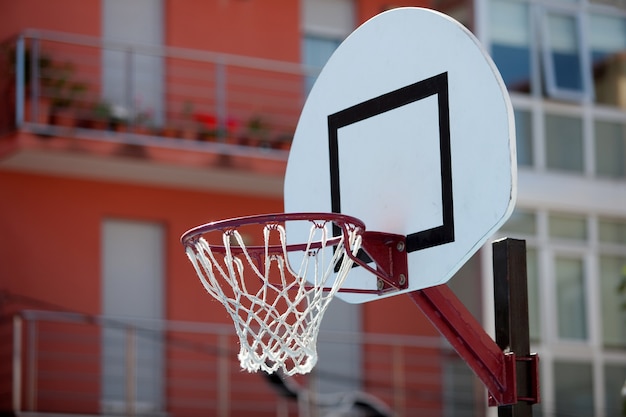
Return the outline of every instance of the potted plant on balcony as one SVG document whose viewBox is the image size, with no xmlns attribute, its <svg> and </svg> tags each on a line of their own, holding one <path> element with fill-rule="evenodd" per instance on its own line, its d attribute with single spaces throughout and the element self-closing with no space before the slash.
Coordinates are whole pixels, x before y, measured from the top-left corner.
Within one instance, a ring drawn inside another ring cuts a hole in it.
<svg viewBox="0 0 626 417">
<path fill-rule="evenodd" d="M 217 118 L 213 114 L 207 113 L 199 113 L 194 114 L 193 118 L 197 123 L 199 127 L 199 139 L 203 141 L 214 141 L 217 137 Z"/>
<path fill-rule="evenodd" d="M 269 137 L 270 131 L 269 123 L 267 123 L 265 119 L 260 116 L 254 116 L 248 121 L 244 135 L 241 142 L 245 145 L 257 147 L 270 147 Z"/>
<path fill-rule="evenodd" d="M 59 67 L 55 68 L 51 72 L 50 86 L 48 88 L 51 98 L 51 111 L 55 124 L 66 127 L 75 127 L 78 119 L 78 113 L 80 109 L 80 97 L 87 91 L 87 85 L 83 83 L 71 80 L 74 72 L 74 68 L 72 64 L 68 62 Z"/>
<path fill-rule="evenodd" d="M 117 132 L 127 132 L 130 121 L 130 113 L 126 107 L 118 104 L 112 104 L 110 108 L 111 112 L 110 117 L 110 124 L 112 129 Z"/>
<path fill-rule="evenodd" d="M 89 122 L 91 128 L 98 130 L 109 130 L 112 119 L 112 109 L 110 104 L 106 101 L 100 101 L 94 105 Z"/>
<path fill-rule="evenodd" d="M 90 118 L 89 119 L 91 128 L 101 130 L 113 130 L 119 132 L 127 131 L 128 121 L 128 112 L 125 107 L 118 105 L 112 104 L 106 100 L 102 100 L 95 104 L 92 109 Z"/>
<path fill-rule="evenodd" d="M 180 137 L 184 139 L 193 140 L 197 140 L 199 137 L 198 131 L 199 129 L 198 122 L 194 118 L 194 105 L 190 101 L 186 101 L 183 105 L 182 114 L 182 119 L 180 125 Z"/>
<path fill-rule="evenodd" d="M 144 110 L 139 110 L 135 115 L 133 122 L 134 132 L 140 134 L 150 134 L 152 131 L 152 123 L 153 113 L 152 109 L 146 109 Z"/>
<path fill-rule="evenodd" d="M 111 129 L 115 124 L 116 119 L 115 114 L 115 106 L 104 100 L 95 104 L 87 116 L 87 126 L 93 130 L 107 131 Z M 111 139 L 110 135 L 100 135 L 88 140 L 81 140 L 79 145 L 82 150 L 93 154 L 104 155 L 111 155 L 120 147 L 119 142 Z"/>
<path fill-rule="evenodd" d="M 172 113 L 167 122 L 161 131 L 162 136 L 170 138 L 178 138 L 190 140 L 195 140 L 199 139 L 199 123 L 194 119 L 193 104 L 189 101 L 185 101 L 183 104 L 181 113 Z"/>
<path fill-rule="evenodd" d="M 279 135 L 274 142 L 274 146 L 276 149 L 285 150 L 289 150 L 291 146 L 291 144 L 293 140 L 293 134 L 284 133 L 284 134 Z"/>
</svg>

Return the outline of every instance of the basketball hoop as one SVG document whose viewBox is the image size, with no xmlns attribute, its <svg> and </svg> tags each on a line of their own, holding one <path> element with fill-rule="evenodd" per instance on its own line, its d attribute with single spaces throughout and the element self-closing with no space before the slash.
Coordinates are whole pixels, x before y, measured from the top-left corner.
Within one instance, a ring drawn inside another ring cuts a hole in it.
<svg viewBox="0 0 626 417">
<path fill-rule="evenodd" d="M 239 359 L 242 368 L 252 372 L 260 370 L 272 373 L 280 369 L 288 375 L 309 373 L 317 361 L 316 341 L 322 318 L 331 300 L 338 291 L 371 292 L 380 294 L 407 287 L 405 236 L 366 231 L 364 223 L 353 217 L 335 213 L 294 213 L 261 215 L 237 218 L 209 223 L 189 230 L 181 238 L 187 254 L 207 292 L 223 304 L 232 318 L 240 341 Z M 372 272 L 378 279 L 373 290 L 340 288 L 355 264 Z M 305 242 L 289 243 L 287 237 L 288 230 L 306 238 Z M 367 263 L 376 263 L 374 268 Z"/>
</svg>

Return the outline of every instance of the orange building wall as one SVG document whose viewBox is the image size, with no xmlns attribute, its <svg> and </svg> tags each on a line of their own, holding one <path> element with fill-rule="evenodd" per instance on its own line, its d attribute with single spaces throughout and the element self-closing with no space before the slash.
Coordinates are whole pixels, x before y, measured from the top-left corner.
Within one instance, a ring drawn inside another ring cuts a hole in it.
<svg viewBox="0 0 626 417">
<path fill-rule="evenodd" d="M 430 3 L 428 0 L 424 0 L 420 1 L 416 0 L 359 0 L 356 2 L 356 12 L 357 20 L 359 24 L 363 23 L 369 19 L 386 10 L 397 7 L 428 7 Z"/>
<path fill-rule="evenodd" d="M 170 190 L 166 193 L 154 188 L 102 183 L 93 186 L 87 181 L 65 180 L 40 176 L 1 174 L 3 195 L 13 204 L 0 206 L 1 224 L 6 233 L 0 244 L 0 261 L 25 258 L 42 257 L 42 262 L 2 263 L 0 271 L 21 278 L 10 281 L 14 291 L 28 290 L 32 296 L 84 312 L 99 313 L 100 296 L 96 278 L 99 274 L 99 225 L 104 215 L 163 221 L 168 227 L 167 275 L 171 277 L 183 274 L 192 279 L 178 279 L 175 286 L 168 280 L 168 318 L 197 321 L 201 317 L 196 306 L 206 304 L 206 295 L 201 291 L 178 242 L 179 234 L 188 227 L 216 218 L 237 216 L 243 206 L 250 213 L 266 211 L 282 211 L 282 202 L 277 199 L 254 199 L 231 195 L 220 203 L 214 194 Z M 284 0 L 243 1 L 165 0 L 165 41 L 169 45 L 299 62 L 300 58 L 300 7 L 298 1 Z M 101 31 L 100 2 L 79 0 L 0 0 L 3 23 L 0 27 L 0 39 L 27 27 L 64 31 L 98 36 Z M 412 333 L 417 329 L 435 334 L 406 296 L 367 304 L 363 309 L 365 330 L 375 332 Z M 424 5 L 425 2 L 409 1 L 359 0 L 357 4 L 357 19 L 360 24 L 388 7 Z M 387 320 L 387 314 L 380 315 L 378 311 L 392 311 L 404 320 Z M 55 242 L 36 242 L 37 235 L 58 237 Z M 74 291 L 79 291 L 84 295 L 75 298 Z M 208 207 L 213 211 L 215 217 L 209 216 Z"/>
<path fill-rule="evenodd" d="M 205 50 L 295 62 L 300 62 L 300 26 L 299 1 L 290 0 L 232 1 L 178 0 L 174 1 L 166 1 L 166 45 Z"/>
<path fill-rule="evenodd" d="M 12 293 L 23 294 L 76 311 L 92 314 L 100 314 L 101 224 L 104 218 L 114 218 L 160 222 L 165 225 L 167 234 L 165 260 L 167 278 L 165 292 L 167 298 L 166 318 L 180 320 L 207 320 L 207 305 L 217 309 L 216 303 L 209 303 L 185 255 L 178 238 L 186 229 L 212 220 L 246 214 L 282 211 L 281 199 L 189 191 L 61 178 L 19 173 L 0 172 L 0 187 L 3 201 L 11 203 L 0 205 L 0 275 L 5 281 L 2 286 Z M 219 313 L 210 315 L 213 322 L 220 316 L 227 318 L 220 307 Z"/>
<path fill-rule="evenodd" d="M 162 188 L 0 171 L 0 288 L 15 294 L 23 294 L 64 309 L 93 314 L 101 314 L 101 223 L 106 217 L 159 222 L 166 226 L 165 278 L 165 318 L 172 320 L 221 322 L 233 325 L 222 304 L 212 300 L 201 287 L 179 241 L 181 233 L 191 227 L 213 220 L 249 214 L 283 211 L 283 199 Z M 165 41 L 166 45 L 300 62 L 300 6 L 297 0 L 164 0 L 165 9 Z M 89 0 L 0 0 L 0 40 L 29 27 L 101 36 L 100 2 Z M 362 308 L 363 332 L 434 336 L 438 334 L 408 297 L 400 296 L 366 304 Z M 356 2 L 358 24 L 362 23 L 390 6 L 415 6 L 423 3 L 412 1 L 361 0 Z M 369 350 L 364 353 L 365 374 L 375 374 L 368 357 L 377 353 Z M 4 314 L 23 308 L 36 307 L 25 303 L 14 303 Z"/>
<path fill-rule="evenodd" d="M 101 32 L 100 1 L 68 0 L 50 0 L 46 1 L 36 0 L 0 0 L 0 11 L 2 24 L 0 26 L 0 39 L 4 39 L 17 33 L 24 29 L 29 28 L 69 32 L 78 34 L 99 36 Z"/>
<path fill-rule="evenodd" d="M 164 319 L 233 324 L 223 306 L 206 294 L 185 254 L 179 239 L 185 230 L 206 222 L 234 216 L 282 211 L 282 199 L 218 193 L 179 190 L 128 184 L 112 183 L 23 173 L 0 171 L 0 188 L 3 202 L 0 206 L 0 288 L 8 296 L 1 305 L 0 317 L 10 317 L 12 313 L 24 309 L 58 310 L 98 315 L 102 314 L 101 247 L 101 226 L 104 219 L 111 218 L 157 222 L 165 225 L 165 245 Z M 100 379 L 95 377 L 78 384 L 64 383 L 63 390 L 76 393 L 76 400 L 68 404 L 62 397 L 40 398 L 37 403 L 38 410 L 56 412 L 98 413 L 99 397 L 92 394 L 100 391 Z M 45 330 L 60 335 L 65 332 L 73 337 L 82 337 L 92 343 L 82 346 L 79 353 L 83 357 L 98 358 L 100 353 L 100 328 L 96 326 L 46 323 Z M 54 375 L 100 375 L 99 362 L 90 360 L 86 363 L 65 360 L 51 361 L 41 358 L 37 371 Z M 67 352 L 68 347 L 62 339 L 42 340 L 38 342 L 46 352 Z M 188 360 L 194 351 L 167 349 L 168 362 Z M 41 379 L 38 384 L 41 390 L 54 391 L 56 380 Z M 173 381 L 185 377 L 179 369 L 170 369 L 167 381 Z M 199 334 L 197 342 L 204 346 L 217 345 L 216 341 Z M 177 392 L 175 385 L 168 385 L 169 398 L 185 394 Z M 232 361 L 236 346 L 233 334 L 229 348 L 233 350 Z M 5 405 L 0 397 L 0 409 Z M 192 342 L 188 335 L 185 343 Z M 180 335 L 167 335 L 179 339 Z"/>
<path fill-rule="evenodd" d="M 299 38 L 300 14 L 299 2 L 291 0 L 244 1 L 164 0 L 165 14 L 165 45 L 291 61 L 299 62 L 300 36 Z M 0 0 L 0 10 L 3 16 L 0 28 L 0 39 L 4 39 L 27 28 L 58 31 L 87 35 L 101 36 L 101 2 L 92 0 L 88 1 L 80 0 Z"/>
</svg>

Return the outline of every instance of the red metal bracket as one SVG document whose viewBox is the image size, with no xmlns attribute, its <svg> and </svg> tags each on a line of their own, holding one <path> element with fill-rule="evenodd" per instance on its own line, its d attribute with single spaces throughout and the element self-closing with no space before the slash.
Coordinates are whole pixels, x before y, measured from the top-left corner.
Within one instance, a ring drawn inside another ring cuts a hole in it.
<svg viewBox="0 0 626 417">
<path fill-rule="evenodd" d="M 530 391 L 528 396 L 524 397 L 520 396 L 518 399 L 522 401 L 526 401 L 532 404 L 538 403 L 541 401 L 540 390 L 540 379 L 539 356 L 535 353 L 531 353 L 530 356 L 522 358 L 518 358 L 518 361 L 527 361 L 529 364 L 529 368 L 528 372 L 530 377 Z"/>
<path fill-rule="evenodd" d="M 362 240 L 362 250 L 376 263 L 376 269 L 373 268 L 360 258 L 352 258 L 358 265 L 367 269 L 378 277 L 377 288 L 377 293 L 379 294 L 408 288 L 408 267 L 406 245 L 406 237 L 402 235 L 366 231 L 363 235 Z"/>
<path fill-rule="evenodd" d="M 540 393 L 539 388 L 540 384 L 539 379 L 539 356 L 533 352 L 530 356 L 522 357 L 516 357 L 516 371 L 519 370 L 519 365 L 526 365 L 525 370 L 528 376 L 528 388 L 529 392 L 524 396 L 521 392 L 523 388 L 519 387 L 516 388 L 517 396 L 516 402 L 524 401 L 530 404 L 535 404 L 540 402 Z M 488 396 L 488 405 L 493 406 L 504 405 L 498 403 L 495 397 L 490 393 Z"/>
<path fill-rule="evenodd" d="M 490 395 L 490 405 L 505 405 L 516 404 L 520 399 L 534 404 L 539 401 L 538 385 L 538 358 L 535 354 L 530 357 L 517 358 L 513 352 L 503 352 L 451 290 L 445 284 L 408 293 L 410 297 L 424 313 L 435 327 L 439 330 L 487 387 Z M 532 388 L 529 396 L 523 398 L 518 396 L 516 369 L 519 361 L 531 362 Z"/>
</svg>

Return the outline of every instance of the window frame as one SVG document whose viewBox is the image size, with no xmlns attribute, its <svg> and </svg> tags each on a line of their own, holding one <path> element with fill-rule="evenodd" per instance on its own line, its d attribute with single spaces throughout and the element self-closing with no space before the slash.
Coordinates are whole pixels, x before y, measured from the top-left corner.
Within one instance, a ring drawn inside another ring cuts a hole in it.
<svg viewBox="0 0 626 417">
<path fill-rule="evenodd" d="M 577 11 L 573 11 L 562 8 L 541 6 L 537 9 L 540 14 L 539 24 L 541 59 L 546 96 L 560 100 L 580 102 L 585 101 L 593 101 L 594 97 L 593 83 L 591 81 L 591 74 L 589 52 L 587 46 L 586 34 L 584 29 L 582 12 Z M 552 15 L 559 15 L 572 18 L 574 19 L 577 39 L 575 40 L 577 47 L 578 57 L 578 62 L 581 72 L 581 89 L 579 90 L 558 87 L 556 70 L 551 47 L 549 17 Z"/>
<path fill-rule="evenodd" d="M 513 92 L 524 95 L 528 94 L 532 95 L 536 93 L 537 77 L 538 79 L 537 68 L 538 45 L 535 38 L 536 26 L 533 7 L 531 3 L 517 0 L 489 0 L 488 3 L 490 8 L 492 8 L 494 3 L 508 3 L 521 4 L 526 5 L 528 37 L 529 37 L 528 52 L 529 56 L 528 93 L 511 90 Z M 495 44 L 501 44 L 501 39 L 496 38 L 490 25 L 488 49 L 490 55 L 493 59 L 494 49 Z M 494 65 L 498 68 L 498 63 L 494 60 Z M 503 82 L 507 83 L 503 76 Z M 489 14 L 493 13 L 490 9 Z M 508 85 L 506 89 L 510 89 Z"/>
</svg>

